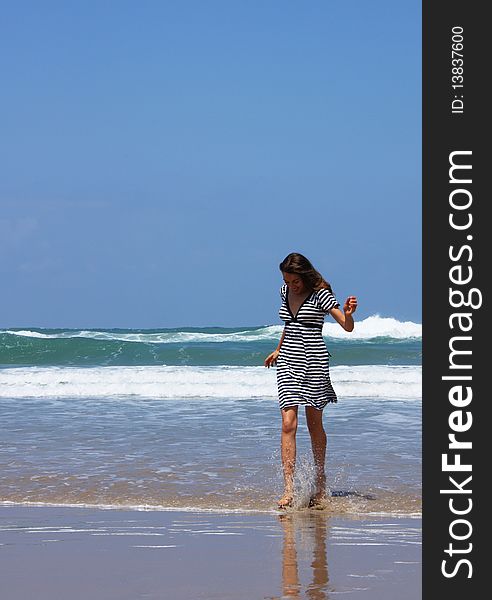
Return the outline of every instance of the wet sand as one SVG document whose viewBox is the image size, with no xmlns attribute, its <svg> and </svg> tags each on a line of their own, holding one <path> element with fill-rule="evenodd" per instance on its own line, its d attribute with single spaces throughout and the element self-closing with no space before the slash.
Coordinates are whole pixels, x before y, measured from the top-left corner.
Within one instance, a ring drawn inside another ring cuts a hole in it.
<svg viewBox="0 0 492 600">
<path fill-rule="evenodd" d="M 141 599 L 200 600 L 279 600 L 283 598 L 332 599 L 339 597 L 369 600 L 418 600 L 421 596 L 421 519 L 401 516 L 343 517 L 330 515 L 328 511 L 308 509 L 285 512 L 229 512 L 145 511 L 83 508 L 18 506 L 0 506 L 0 560 L 2 567 L 0 582 L 0 597 L 10 600 L 80 600 L 132 600 Z"/>
</svg>

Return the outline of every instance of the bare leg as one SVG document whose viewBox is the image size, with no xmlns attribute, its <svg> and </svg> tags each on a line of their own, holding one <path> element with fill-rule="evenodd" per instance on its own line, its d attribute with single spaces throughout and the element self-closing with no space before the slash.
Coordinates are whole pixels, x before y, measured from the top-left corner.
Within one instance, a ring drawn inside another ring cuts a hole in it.
<svg viewBox="0 0 492 600">
<path fill-rule="evenodd" d="M 284 495 L 279 499 L 278 504 L 281 509 L 292 504 L 294 489 L 293 481 L 296 457 L 296 434 L 298 421 L 297 417 L 298 411 L 298 406 L 281 410 L 282 418 L 281 449 L 281 453 L 284 477 Z"/>
<path fill-rule="evenodd" d="M 323 425 L 322 416 L 323 412 L 310 406 L 306 406 L 306 418 L 307 424 L 311 438 L 311 442 L 314 459 L 316 474 L 316 490 L 313 501 L 320 501 L 326 497 L 326 486 L 325 461 L 327 441 L 327 437 Z"/>
</svg>

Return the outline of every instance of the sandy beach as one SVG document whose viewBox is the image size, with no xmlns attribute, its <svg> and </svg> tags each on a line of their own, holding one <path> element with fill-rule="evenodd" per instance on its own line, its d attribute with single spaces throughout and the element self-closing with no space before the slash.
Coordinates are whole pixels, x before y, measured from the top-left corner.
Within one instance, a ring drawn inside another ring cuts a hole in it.
<svg viewBox="0 0 492 600">
<path fill-rule="evenodd" d="M 108 510 L 89 508 L 2 506 L 0 510 L 0 553 L 2 568 L 1 596 L 6 600 L 49 599 L 133 600 L 137 598 L 186 600 L 211 599 L 238 600 L 296 598 L 347 598 L 416 600 L 421 596 L 420 585 L 420 519 L 401 517 L 343 518 L 329 516 L 326 511 L 302 510 L 283 513 L 215 513 L 211 512 Z"/>
</svg>

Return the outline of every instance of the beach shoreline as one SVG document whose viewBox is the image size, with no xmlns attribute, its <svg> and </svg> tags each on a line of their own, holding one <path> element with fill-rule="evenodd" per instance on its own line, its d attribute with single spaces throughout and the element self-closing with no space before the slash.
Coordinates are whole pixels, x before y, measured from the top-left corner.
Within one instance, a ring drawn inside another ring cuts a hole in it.
<svg viewBox="0 0 492 600">
<path fill-rule="evenodd" d="M 346 598 L 415 600 L 420 597 L 421 548 L 420 544 L 421 520 L 416 516 L 394 515 L 378 516 L 332 515 L 327 511 L 305 510 L 261 512 L 222 512 L 179 510 L 140 510 L 18 505 L 0 505 L 0 554 L 3 567 L 2 587 L 3 597 L 15 600 L 35 597 L 39 600 L 60 598 L 107 600 L 145 598 L 200 599 L 279 599 L 285 596 L 301 598 L 331 598 L 341 594 Z"/>
<path fill-rule="evenodd" d="M 326 468 L 328 489 L 336 495 L 323 510 L 307 509 L 316 475 L 305 412 L 300 410 L 296 444 L 295 496 L 293 510 L 279 511 L 275 501 L 282 495 L 281 426 L 274 372 L 259 365 L 278 338 L 278 326 L 229 331 L 206 328 L 200 331 L 79 331 L 69 330 L 5 332 L 0 407 L 2 426 L 0 526 L 1 597 L 10 600 L 87 600 L 163 599 L 178 600 L 241 600 L 294 598 L 388 600 L 415 600 L 421 596 L 421 342 L 406 323 L 378 321 L 357 339 L 328 341 L 332 357 L 332 376 L 341 401 L 325 410 L 324 425 L 328 440 Z"/>
</svg>

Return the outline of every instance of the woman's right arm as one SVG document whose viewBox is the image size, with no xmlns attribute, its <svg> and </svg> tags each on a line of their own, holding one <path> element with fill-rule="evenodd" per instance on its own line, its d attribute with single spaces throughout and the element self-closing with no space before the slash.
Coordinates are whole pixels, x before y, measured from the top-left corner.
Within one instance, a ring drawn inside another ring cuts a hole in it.
<svg viewBox="0 0 492 600">
<path fill-rule="evenodd" d="M 281 337 L 281 338 L 277 347 L 275 351 L 273 352 L 265 359 L 264 364 L 267 367 L 273 366 L 276 364 L 277 360 L 285 335 L 285 326 Z"/>
</svg>

